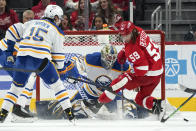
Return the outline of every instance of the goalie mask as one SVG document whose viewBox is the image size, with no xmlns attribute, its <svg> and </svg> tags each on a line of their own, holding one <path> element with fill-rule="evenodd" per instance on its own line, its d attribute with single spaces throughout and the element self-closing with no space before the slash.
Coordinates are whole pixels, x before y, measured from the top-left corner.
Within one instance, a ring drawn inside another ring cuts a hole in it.
<svg viewBox="0 0 196 131">
<path fill-rule="evenodd" d="M 106 45 L 102 48 L 101 53 L 101 63 L 102 65 L 106 70 L 111 69 L 117 58 L 117 51 L 115 47 L 111 45 Z"/>
</svg>

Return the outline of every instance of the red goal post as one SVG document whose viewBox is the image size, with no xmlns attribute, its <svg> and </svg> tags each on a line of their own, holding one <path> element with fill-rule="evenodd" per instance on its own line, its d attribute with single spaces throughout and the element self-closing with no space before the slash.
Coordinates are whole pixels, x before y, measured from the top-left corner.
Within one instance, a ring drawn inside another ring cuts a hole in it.
<svg viewBox="0 0 196 131">
<path fill-rule="evenodd" d="M 114 45 L 117 49 L 118 51 L 122 48 L 123 44 L 122 42 L 118 31 L 66 31 L 65 33 L 65 37 L 64 48 L 65 52 L 63 53 L 78 53 L 82 55 L 86 55 L 86 54 L 94 52 L 98 52 L 100 51 L 102 46 L 107 43 Z M 160 45 L 162 62 L 163 62 L 163 66 L 165 67 L 165 36 L 163 32 L 159 30 L 146 30 L 145 32 L 157 43 Z M 161 79 L 161 85 L 160 83 L 161 88 L 160 91 L 161 93 L 157 95 L 164 100 L 165 98 L 165 75 L 164 73 Z M 41 96 L 45 94 L 41 93 L 40 92 L 40 88 L 42 88 L 40 85 L 40 81 L 39 76 L 36 81 L 36 99 L 37 101 L 41 100 Z"/>
</svg>

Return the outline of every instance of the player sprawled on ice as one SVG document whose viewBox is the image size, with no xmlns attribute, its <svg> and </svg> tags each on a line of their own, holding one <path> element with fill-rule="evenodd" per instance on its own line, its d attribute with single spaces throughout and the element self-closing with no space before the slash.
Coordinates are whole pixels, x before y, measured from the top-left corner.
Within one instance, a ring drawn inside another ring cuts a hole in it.
<svg viewBox="0 0 196 131">
<path fill-rule="evenodd" d="M 75 64 L 72 63 L 67 67 L 67 71 L 66 75 L 77 78 L 79 77 L 83 78 L 87 77 L 99 84 L 103 84 L 105 86 L 110 85 L 111 81 L 119 75 L 121 74 L 121 65 L 116 61 L 117 57 L 117 52 L 115 47 L 110 45 L 105 45 L 101 50 L 101 52 L 97 52 L 90 54 L 88 54 L 84 57 L 78 54 L 66 54 L 66 56 L 72 59 Z M 65 88 L 72 93 L 69 93 L 73 106 L 73 110 L 76 118 L 90 118 L 95 117 L 99 118 L 105 116 L 101 110 L 98 115 L 97 113 L 103 104 L 98 103 L 99 96 L 103 93 L 104 89 L 88 84 L 79 81 L 73 84 L 69 84 L 67 81 L 73 80 L 66 77 L 60 77 L 64 82 Z M 37 104 L 36 109 L 39 117 L 45 119 L 54 119 L 58 118 L 58 119 L 63 117 L 62 110 L 57 101 L 44 101 Z M 133 106 L 133 105 L 129 103 L 125 103 L 125 112 L 124 116 L 127 118 L 143 118 L 148 116 L 148 112 L 139 107 L 137 108 Z M 117 111 L 117 100 L 122 99 L 118 97 L 113 101 L 104 105 L 107 110 L 105 115 L 109 113 L 112 117 L 119 116 L 115 114 L 119 111 Z M 130 65 L 127 63 L 123 63 L 123 71 L 130 71 Z M 80 73 L 80 75 L 76 74 Z"/>
<path fill-rule="evenodd" d="M 63 109 L 63 113 L 65 113 L 69 120 L 75 119 L 73 114 L 69 96 L 63 85 L 63 83 L 60 79 L 56 68 L 61 72 L 65 69 L 64 65 L 65 57 L 62 53 L 62 48 L 64 40 L 64 34 L 62 30 L 58 27 L 61 21 L 63 14 L 63 10 L 59 6 L 55 5 L 48 5 L 44 13 L 44 18 L 40 20 L 34 20 L 24 23 L 23 30 L 23 40 L 20 41 L 20 47 L 17 54 L 17 58 L 15 63 L 15 67 L 20 69 L 29 70 L 38 70 L 40 71 L 37 75 L 41 77 L 44 81 L 46 83 L 54 90 L 56 99 L 58 100 L 61 105 Z M 18 97 L 21 93 L 31 73 L 27 72 L 15 72 L 13 78 L 13 82 L 10 89 L 7 93 L 4 100 L 0 114 L 0 122 L 4 122 L 10 110 L 17 101 Z M 8 50 L 13 50 L 14 46 L 9 44 Z M 51 60 L 56 60 L 56 67 Z"/>
<path fill-rule="evenodd" d="M 122 22 L 119 29 L 122 36 L 124 43 L 125 41 L 124 47 L 118 54 L 117 60 L 120 64 L 124 64 L 126 60 L 130 61 L 133 65 L 134 73 L 130 72 L 126 72 L 122 74 L 121 74 L 115 79 L 113 79 L 111 84 L 110 85 L 113 91 L 118 92 L 123 89 L 133 90 L 139 87 L 139 91 L 136 96 L 135 101 L 137 104 L 151 110 L 154 114 L 158 114 L 160 119 L 164 114 L 165 112 L 165 101 L 160 99 L 157 99 L 151 95 L 153 91 L 156 87 L 160 81 L 161 76 L 163 72 L 163 68 L 159 47 L 156 43 L 152 41 L 150 37 L 146 34 L 144 30 L 134 25 L 132 22 L 128 21 L 123 21 L 125 22 Z M 99 100 L 99 102 L 103 103 L 107 103 L 112 101 L 115 97 L 116 96 L 108 91 L 104 91 L 104 93 L 100 95 Z"/>
<path fill-rule="evenodd" d="M 15 64 L 14 64 L 16 59 L 16 55 L 19 48 L 19 42 L 21 41 L 23 33 L 23 23 L 18 23 L 9 27 L 7 31 L 6 32 L 5 38 L 0 41 L 0 64 L 5 68 L 14 68 Z M 29 95 L 30 97 L 33 91 L 33 87 L 35 80 L 36 76 L 35 73 L 32 73 L 24 89 L 18 99 L 17 103 L 15 104 L 14 105 L 12 112 L 14 117 L 13 121 L 16 120 L 17 116 L 25 118 L 29 118 L 33 117 L 32 113 L 30 113 L 29 108 L 30 100 Z M 7 71 L 8 74 L 13 78 L 14 71 Z M 10 44 L 15 46 L 14 47 L 13 50 L 8 48 Z M 28 103 L 27 104 L 27 105 L 24 104 Z M 24 109 L 24 110 L 22 109 L 23 107 Z"/>
</svg>

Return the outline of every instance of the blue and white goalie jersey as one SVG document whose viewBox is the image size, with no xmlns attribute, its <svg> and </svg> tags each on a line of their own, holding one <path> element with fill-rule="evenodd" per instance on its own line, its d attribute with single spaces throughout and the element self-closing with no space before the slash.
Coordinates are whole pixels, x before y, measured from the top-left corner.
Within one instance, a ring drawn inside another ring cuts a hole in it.
<svg viewBox="0 0 196 131">
<path fill-rule="evenodd" d="M 94 81 L 97 82 L 103 82 L 105 84 L 110 84 L 111 81 L 116 78 L 121 74 L 121 65 L 116 61 L 113 66 L 112 69 L 108 70 L 105 69 L 101 64 L 101 53 L 99 52 L 94 52 L 96 53 L 88 54 L 87 54 L 84 60 L 86 68 L 86 72 L 88 77 L 89 78 Z M 89 94 L 93 96 L 97 95 L 98 96 L 100 95 L 96 87 L 89 85 L 89 87 L 87 86 L 86 85 L 85 89 Z M 127 71 L 131 69 L 129 64 L 127 63 L 126 62 L 123 66 L 123 71 Z"/>
</svg>

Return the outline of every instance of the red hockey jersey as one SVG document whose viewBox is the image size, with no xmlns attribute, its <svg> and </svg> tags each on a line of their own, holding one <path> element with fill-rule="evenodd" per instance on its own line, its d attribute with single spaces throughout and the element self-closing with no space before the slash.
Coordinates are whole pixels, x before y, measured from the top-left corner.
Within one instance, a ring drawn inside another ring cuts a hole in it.
<svg viewBox="0 0 196 131">
<path fill-rule="evenodd" d="M 139 31 L 139 35 L 137 39 L 135 44 L 130 41 L 130 43 L 126 43 L 124 49 L 126 58 L 132 63 L 133 63 L 134 73 L 135 76 L 157 76 L 162 74 L 163 72 L 162 59 L 161 61 L 160 49 L 159 45 L 153 41 L 152 40 L 145 32 L 144 30 L 138 27 L 135 28 Z"/>
</svg>

